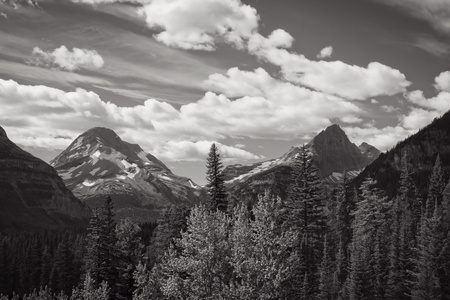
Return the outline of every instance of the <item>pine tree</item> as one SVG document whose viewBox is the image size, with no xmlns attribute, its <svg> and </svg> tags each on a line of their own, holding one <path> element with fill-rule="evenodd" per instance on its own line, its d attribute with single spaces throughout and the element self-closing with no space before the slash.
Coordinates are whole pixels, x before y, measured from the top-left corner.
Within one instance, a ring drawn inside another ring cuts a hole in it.
<svg viewBox="0 0 450 300">
<path fill-rule="evenodd" d="M 208 194 L 210 201 L 208 205 L 211 210 L 214 211 L 217 209 L 221 211 L 227 211 L 228 207 L 227 202 L 227 195 L 224 182 L 224 175 L 222 172 L 223 167 L 218 149 L 214 143 L 211 146 L 208 156 L 206 165 L 207 169 L 206 174 Z"/>
<path fill-rule="evenodd" d="M 152 266 L 154 262 L 159 262 L 166 251 L 168 251 L 170 245 L 176 246 L 174 242 L 177 239 L 181 238 L 181 233 L 187 230 L 187 219 L 191 209 L 185 205 L 169 205 L 163 210 L 160 217 L 157 222 L 157 226 L 152 237 L 153 242 L 151 246 L 151 250 L 153 257 L 151 257 L 149 266 Z"/>
<path fill-rule="evenodd" d="M 322 300 L 332 300 L 337 299 L 337 292 L 333 276 L 334 270 L 334 265 L 330 256 L 330 251 L 327 240 L 327 236 L 325 236 L 324 241 L 323 251 L 323 255 L 319 271 L 320 279 L 319 294 L 318 298 Z"/>
<path fill-rule="evenodd" d="M 443 198 L 443 192 L 445 187 L 444 174 L 442 168 L 441 160 L 438 154 L 430 177 L 429 183 L 428 192 L 426 203 L 426 209 L 428 216 L 431 216 L 436 206 L 439 208 L 441 207 Z"/>
<path fill-rule="evenodd" d="M 179 246 L 182 250 L 181 256 L 172 246 L 163 259 L 160 266 L 162 275 L 159 279 L 164 296 L 170 299 L 185 299 L 186 295 L 191 299 L 222 299 L 229 291 L 229 283 L 231 275 L 231 267 L 229 263 L 230 251 L 230 246 L 228 242 L 228 238 L 230 229 L 230 218 L 222 212 L 218 210 L 211 212 L 206 206 L 201 205 L 193 208 L 189 217 L 187 231 L 182 233 L 182 237 L 179 241 Z"/>
<path fill-rule="evenodd" d="M 438 300 L 442 299 L 442 295 L 440 285 L 438 273 L 438 268 L 439 242 L 442 238 L 439 231 L 439 212 L 436 204 L 433 216 L 428 217 L 426 213 L 423 214 L 418 241 L 418 258 L 416 261 L 416 271 L 414 275 L 413 287 L 411 292 L 412 300 Z"/>
<path fill-rule="evenodd" d="M 111 289 L 112 296 L 115 292 L 117 275 L 116 256 L 117 258 L 116 245 L 116 235 L 115 233 L 116 223 L 114 219 L 114 205 L 112 199 L 108 196 L 101 211 L 101 219 L 99 237 L 99 251 L 98 255 L 99 261 L 99 272 L 100 282 L 105 281 Z"/>
<path fill-rule="evenodd" d="M 117 255 L 117 264 L 118 274 L 116 299 L 127 299 L 131 300 L 132 298 L 134 283 L 133 273 L 134 273 L 138 264 L 141 259 L 141 255 L 143 247 L 138 236 L 140 231 L 140 227 L 132 222 L 129 218 L 121 220 L 116 229 L 117 243 L 116 241 Z"/>
<path fill-rule="evenodd" d="M 351 270 L 348 285 L 350 300 L 363 299 L 384 299 L 385 295 L 381 288 L 386 280 L 388 271 L 387 264 L 381 261 L 381 253 L 387 253 L 379 247 L 383 244 L 388 244 L 380 239 L 388 235 L 388 211 L 390 204 L 379 189 L 375 188 L 376 183 L 373 179 L 369 178 L 362 183 L 361 190 L 361 198 L 354 213 L 354 221 L 352 225 L 353 233 L 353 239 L 351 247 Z"/>
<path fill-rule="evenodd" d="M 264 196 L 260 195 L 257 203 L 253 208 L 254 221 L 250 219 L 245 207 L 236 208 L 233 215 L 233 229 L 229 239 L 232 246 L 231 264 L 233 268 L 234 280 L 235 284 L 230 298 L 237 299 L 282 299 L 289 296 L 283 288 L 283 283 L 292 278 L 297 258 L 296 252 L 292 251 L 298 238 L 297 234 L 289 230 L 283 230 L 279 221 L 279 217 L 281 210 L 281 199 L 277 197 L 271 197 L 267 191 Z"/>
<path fill-rule="evenodd" d="M 416 233 L 418 230 L 422 208 L 421 200 L 413 180 L 413 173 L 409 163 L 407 154 L 405 151 L 402 156 L 401 163 L 400 186 L 398 191 L 398 195 L 394 198 L 391 213 L 391 229 L 390 227 L 391 238 L 389 242 L 389 272 L 387 290 L 387 294 L 393 299 L 408 299 L 410 293 L 412 277 L 411 276 L 414 266 L 413 262 L 415 255 L 413 250 L 416 246 Z"/>
<path fill-rule="evenodd" d="M 86 254 L 84 260 L 84 270 L 87 275 L 88 272 L 90 276 L 94 283 L 98 285 L 102 280 L 100 273 L 100 259 L 99 255 L 100 251 L 100 229 L 101 223 L 100 214 L 98 209 L 94 209 L 90 220 L 90 224 L 87 230 L 88 231 L 86 239 Z"/>
<path fill-rule="evenodd" d="M 323 236 L 325 232 L 326 224 L 326 217 L 324 211 L 324 200 L 322 194 L 322 188 L 317 169 L 313 163 L 311 154 L 306 146 L 302 146 L 299 153 L 295 158 L 293 170 L 291 175 L 292 181 L 288 198 L 285 203 L 287 214 L 285 222 L 285 227 L 294 230 L 301 237 L 297 246 L 300 258 L 296 278 L 285 288 L 292 290 L 292 296 L 302 298 L 312 298 L 317 296 L 318 292 L 319 282 L 318 269 L 320 260 L 322 256 Z M 304 286 L 299 290 L 298 282 L 305 282 Z M 308 294 L 302 295 L 303 291 Z"/>
</svg>

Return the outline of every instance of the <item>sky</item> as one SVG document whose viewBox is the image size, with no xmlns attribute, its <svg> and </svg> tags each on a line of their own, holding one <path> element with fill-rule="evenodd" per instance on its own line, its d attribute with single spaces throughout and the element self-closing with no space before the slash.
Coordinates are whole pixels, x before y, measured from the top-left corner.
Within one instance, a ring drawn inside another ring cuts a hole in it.
<svg viewBox="0 0 450 300">
<path fill-rule="evenodd" d="M 47 161 L 55 157 L 83 132 L 97 126 L 112 128 L 125 141 L 137 144 L 163 161 L 176 174 L 189 177 L 201 185 L 205 182 L 205 161 L 210 145 L 217 143 L 224 165 L 237 163 L 246 164 L 279 157 L 293 146 L 305 143 L 330 124 L 339 124 L 355 144 L 366 142 L 384 151 L 428 124 L 450 109 L 450 0 L 129 0 L 0 0 L 0 124 L 6 131 L 10 139 L 29 152 Z"/>
</svg>

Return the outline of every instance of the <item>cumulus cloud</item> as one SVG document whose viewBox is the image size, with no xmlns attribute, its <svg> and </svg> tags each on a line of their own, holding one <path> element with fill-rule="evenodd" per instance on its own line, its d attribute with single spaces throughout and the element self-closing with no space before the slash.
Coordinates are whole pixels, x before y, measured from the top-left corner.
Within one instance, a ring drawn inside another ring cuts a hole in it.
<svg viewBox="0 0 450 300">
<path fill-rule="evenodd" d="M 249 51 L 261 58 L 266 60 L 271 63 L 280 67 L 285 79 L 297 84 L 301 84 L 316 90 L 355 100 L 365 100 L 371 97 L 382 95 L 393 95 L 398 93 L 405 92 L 407 87 L 411 84 L 400 71 L 377 62 L 372 62 L 365 68 L 359 66 L 347 64 L 341 61 L 313 61 L 308 59 L 303 55 L 290 52 L 282 47 L 273 47 L 265 40 L 270 40 L 270 36 L 266 39 L 260 36 L 253 40 L 252 44 L 249 44 Z"/>
<path fill-rule="evenodd" d="M 219 101 L 228 106 L 232 102 L 224 97 L 210 93 L 194 104 L 183 106 L 178 111 L 170 104 L 153 99 L 146 100 L 144 104 L 133 107 L 119 107 L 109 102 L 104 102 L 97 94 L 81 89 L 71 92 L 65 92 L 61 90 L 44 86 L 34 86 L 22 85 L 12 80 L 0 80 L 0 104 L 3 108 L 0 112 L 2 123 L 14 137 L 14 141 L 26 147 L 44 147 L 50 149 L 64 149 L 80 133 L 90 128 L 98 126 L 106 126 L 126 135 L 133 142 L 138 142 L 146 149 L 164 159 L 180 161 L 187 160 L 204 160 L 206 145 L 211 141 L 220 139 L 228 135 L 227 131 L 231 129 L 233 135 L 240 130 L 240 126 L 244 127 L 243 134 L 247 131 L 256 131 L 257 124 L 252 124 L 249 120 L 252 112 L 250 110 L 241 114 L 242 122 L 233 124 L 237 119 L 222 121 L 222 110 L 228 107 L 214 107 Z M 240 159 L 246 160 L 263 158 L 247 151 L 234 147 L 220 144 L 225 159 L 233 160 Z M 233 111 L 251 106 L 253 102 L 246 103 L 244 99 Z"/>
<path fill-rule="evenodd" d="M 412 103 L 424 108 L 435 111 L 440 114 L 444 114 L 446 112 L 450 109 L 450 92 L 440 92 L 437 96 L 427 99 L 424 95 L 422 91 L 417 90 L 411 92 L 406 95 L 406 98 Z"/>
<path fill-rule="evenodd" d="M 28 62 L 35 65 L 47 68 L 56 68 L 71 71 L 77 70 L 81 68 L 90 69 L 98 69 L 104 66 L 104 59 L 94 50 L 75 48 L 70 50 L 65 46 L 63 45 L 51 52 L 44 51 L 38 47 L 34 48 L 32 53 L 33 57 Z"/>
<path fill-rule="evenodd" d="M 394 126 L 389 126 L 381 128 L 377 128 L 372 124 L 370 124 L 366 127 L 343 127 L 344 130 L 351 140 L 358 144 L 366 142 L 374 146 L 382 151 L 387 150 L 403 139 L 416 132 L 416 129 L 408 129 L 400 125 Z"/>
<path fill-rule="evenodd" d="M 439 74 L 435 79 L 435 88 L 441 91 L 445 91 L 450 92 L 450 71 L 446 71 Z"/>
<path fill-rule="evenodd" d="M 332 56 L 333 52 L 333 48 L 332 46 L 328 46 L 324 48 L 317 54 L 317 58 L 320 59 L 328 58 Z"/>
<path fill-rule="evenodd" d="M 149 28 L 162 31 L 154 36 L 155 38 L 166 45 L 186 49 L 202 50 L 211 51 L 215 49 L 217 40 L 222 40 L 238 48 L 243 48 L 246 40 L 257 30 L 259 17 L 255 9 L 248 5 L 242 4 L 240 0 L 153 0 L 139 9 L 140 15 L 144 16 Z"/>
<path fill-rule="evenodd" d="M 231 125 L 235 122 L 242 124 L 246 121 L 238 121 L 248 114 L 249 118 L 247 126 L 241 126 L 241 130 L 247 127 L 247 135 L 253 137 L 273 137 L 280 136 L 299 137 L 311 132 L 316 132 L 331 124 L 331 119 L 335 118 L 347 123 L 353 123 L 361 121 L 357 116 L 361 111 L 357 106 L 341 98 L 314 91 L 288 82 L 275 79 L 263 69 L 259 68 L 253 71 L 243 71 L 233 67 L 224 75 L 215 74 L 210 76 L 206 83 L 211 90 L 224 94 L 224 96 L 215 96 L 210 92 L 205 98 L 219 98 L 219 100 L 208 99 L 211 113 L 215 112 L 214 107 L 224 107 L 224 119 L 232 120 Z M 227 100 L 225 96 L 231 97 L 244 96 L 236 101 Z M 230 127 L 231 132 L 240 133 Z M 197 108 L 193 104 L 191 108 Z M 205 109 L 206 105 L 201 108 Z"/>
<path fill-rule="evenodd" d="M 82 3 L 94 5 L 99 4 L 106 4 L 119 3 L 138 4 L 146 4 L 151 2 L 151 0 L 72 0 L 72 2 L 77 3 Z"/>
<path fill-rule="evenodd" d="M 250 160 L 263 159 L 263 156 L 256 155 L 236 147 L 225 145 L 216 141 L 203 141 L 194 142 L 190 141 L 170 141 L 155 150 L 156 150 L 153 154 L 164 160 L 171 161 L 179 161 L 181 157 L 185 161 L 204 161 L 208 154 L 212 143 L 215 143 L 219 150 L 221 157 L 224 162 L 236 161 L 237 159 L 244 160 Z"/>
<path fill-rule="evenodd" d="M 265 37 L 258 32 L 258 26 L 259 16 L 254 8 L 241 2 L 241 0 L 152 0 L 147 3 L 140 1 L 141 5 L 138 9 L 139 14 L 145 18 L 148 27 L 160 31 L 154 36 L 157 40 L 169 46 L 187 49 L 213 51 L 219 42 L 227 43 L 239 49 L 246 50 L 251 54 L 280 68 L 285 79 L 293 83 L 302 85 L 318 91 L 356 100 L 362 100 L 381 95 L 392 95 L 405 92 L 410 83 L 400 71 L 377 62 L 372 62 L 366 67 L 347 64 L 341 61 L 315 61 L 308 59 L 304 56 L 287 50 L 292 47 L 294 39 L 289 33 L 282 29 L 276 29 L 269 36 Z M 330 46 L 323 49 L 318 56 L 325 58 L 331 56 L 334 49 Z M 243 88 L 240 94 L 244 91 L 254 95 L 258 92 L 251 87 Z M 105 3 L 114 0 L 76 0 L 99 3 Z"/>
</svg>

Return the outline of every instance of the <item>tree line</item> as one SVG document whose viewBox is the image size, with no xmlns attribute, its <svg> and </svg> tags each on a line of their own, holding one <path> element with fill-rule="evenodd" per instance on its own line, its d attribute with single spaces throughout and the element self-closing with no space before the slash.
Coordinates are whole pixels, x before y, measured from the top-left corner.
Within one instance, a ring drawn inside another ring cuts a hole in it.
<svg viewBox="0 0 450 300">
<path fill-rule="evenodd" d="M 423 198 L 415 186 L 407 155 L 403 155 L 401 165 L 400 187 L 395 197 L 388 198 L 373 179 L 367 178 L 358 190 L 345 178 L 341 184 L 331 190 L 323 186 L 308 149 L 304 146 L 295 159 L 288 196 L 283 199 L 267 190 L 254 204 L 229 202 L 222 171 L 223 167 L 217 147 L 212 144 L 207 160 L 207 185 L 209 200 L 193 207 L 179 206 L 168 207 L 162 212 L 148 244 L 144 246 L 140 227 L 127 219 L 115 222 L 112 198 L 107 198 L 103 208 L 94 211 L 86 235 L 63 235 L 53 240 L 53 247 L 48 249 L 54 260 L 45 267 L 42 251 L 36 250 L 37 255 L 31 254 L 36 240 L 45 240 L 45 233 L 39 238 L 30 238 L 26 246 L 19 240 L 3 237 L 0 268 L 5 261 L 4 245 L 21 245 L 29 260 L 28 267 L 13 278 L 3 274 L 1 292 L 11 295 L 12 291 L 20 292 L 12 298 L 35 299 L 346 299 L 354 300 L 361 299 L 450 299 L 450 199 L 444 197 L 445 177 L 438 155 L 429 181 L 427 197 Z M 24 288 L 27 280 L 40 283 L 34 291 Z M 22 284 L 7 290 L 7 277 L 9 281 Z M 32 257 L 42 255 L 38 265 Z"/>
</svg>

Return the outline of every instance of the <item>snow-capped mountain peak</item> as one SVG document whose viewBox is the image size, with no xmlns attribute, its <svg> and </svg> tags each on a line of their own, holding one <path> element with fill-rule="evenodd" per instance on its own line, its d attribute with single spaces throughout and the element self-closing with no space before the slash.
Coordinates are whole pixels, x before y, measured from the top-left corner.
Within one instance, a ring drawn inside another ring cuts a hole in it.
<svg viewBox="0 0 450 300">
<path fill-rule="evenodd" d="M 202 193 L 201 187 L 193 183 L 190 179 L 174 175 L 167 166 L 151 154 L 147 153 L 138 145 L 125 142 L 111 129 L 97 127 L 89 130 L 75 139 L 67 149 L 51 161 L 51 165 L 56 169 L 67 185 L 74 193 L 78 197 L 85 200 L 89 203 L 93 199 L 103 198 L 107 195 L 114 195 L 120 199 L 130 199 L 117 204 L 129 210 L 130 202 L 141 206 L 161 207 L 170 204 L 181 202 L 189 203 L 196 202 Z"/>
</svg>

